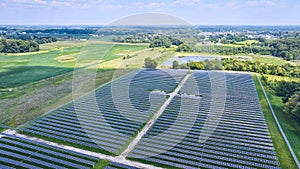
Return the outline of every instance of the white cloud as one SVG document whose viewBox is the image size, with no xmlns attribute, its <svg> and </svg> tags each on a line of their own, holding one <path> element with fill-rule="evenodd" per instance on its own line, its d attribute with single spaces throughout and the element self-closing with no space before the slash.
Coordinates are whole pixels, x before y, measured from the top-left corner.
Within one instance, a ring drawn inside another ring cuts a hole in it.
<svg viewBox="0 0 300 169">
<path fill-rule="evenodd" d="M 144 1 L 140 0 L 134 1 L 129 1 L 125 2 L 121 0 L 0 0 L 0 7 L 4 5 L 1 3 L 6 2 L 6 6 L 16 7 L 20 6 L 25 7 L 45 8 L 50 7 L 56 7 L 80 9 L 93 9 L 108 10 L 110 11 L 115 10 L 119 10 L 142 11 L 140 10 L 149 11 L 164 11 L 177 10 L 181 10 L 181 8 L 188 8 L 188 10 L 203 9 L 219 9 L 230 10 L 247 8 L 249 7 L 262 8 L 278 6 L 283 6 L 285 0 L 226 0 L 214 2 L 209 0 L 176 0 L 168 2 L 160 0 Z"/>
<path fill-rule="evenodd" d="M 153 2 L 149 4 L 148 3 L 146 7 L 150 8 L 154 8 L 155 9 L 160 8 L 166 4 L 163 2 L 158 3 L 160 2 Z"/>
<path fill-rule="evenodd" d="M 242 4 L 239 0 L 235 0 L 231 1 L 224 3 L 224 7 L 234 8 L 238 8 L 243 6 L 243 2 Z"/>
<path fill-rule="evenodd" d="M 50 2 L 49 5 L 53 7 L 71 7 L 72 5 L 72 3 L 64 1 L 58 1 L 54 0 Z"/>
<path fill-rule="evenodd" d="M 177 0 L 173 2 L 172 5 L 175 6 L 179 6 L 177 7 L 184 6 L 197 6 L 202 4 L 204 3 L 200 0 Z"/>
<path fill-rule="evenodd" d="M 99 7 L 103 10 L 118 10 L 123 9 L 129 7 L 126 5 L 120 5 L 109 4 L 105 5 L 101 7 Z"/>
<path fill-rule="evenodd" d="M 276 4 L 276 0 L 250 0 L 245 3 L 245 4 L 250 6 L 261 7 L 265 7 L 276 6 L 277 2 Z"/>
<path fill-rule="evenodd" d="M 140 1 L 138 1 L 133 4 L 133 5 L 137 7 L 138 8 L 143 8 L 144 7 L 144 3 Z"/>
<path fill-rule="evenodd" d="M 47 3 L 47 1 L 43 0 L 13 0 L 14 2 L 28 4 L 35 4 L 46 5 Z"/>
<path fill-rule="evenodd" d="M 253 7 L 262 8 L 269 7 L 282 6 L 286 5 L 287 1 L 283 0 L 227 0 L 215 2 L 213 2 L 206 0 L 175 0 L 171 5 L 178 8 L 183 7 L 209 8 L 213 9 L 213 8 L 217 9 L 219 8 L 230 9 L 228 10 L 233 9 L 249 7 Z"/>
</svg>

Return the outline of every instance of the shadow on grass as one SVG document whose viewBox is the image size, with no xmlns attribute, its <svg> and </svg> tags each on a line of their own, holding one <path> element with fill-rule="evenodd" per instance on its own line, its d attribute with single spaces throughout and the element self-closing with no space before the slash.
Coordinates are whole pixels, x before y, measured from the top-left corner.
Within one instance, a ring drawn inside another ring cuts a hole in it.
<svg viewBox="0 0 300 169">
<path fill-rule="evenodd" d="M 41 66 L 20 66 L 22 67 L 12 68 L 7 71 L 3 72 L 0 73 L 0 88 L 13 88 L 28 84 L 34 82 L 52 77 L 66 73 L 75 70 L 72 68 L 57 67 Z"/>
</svg>

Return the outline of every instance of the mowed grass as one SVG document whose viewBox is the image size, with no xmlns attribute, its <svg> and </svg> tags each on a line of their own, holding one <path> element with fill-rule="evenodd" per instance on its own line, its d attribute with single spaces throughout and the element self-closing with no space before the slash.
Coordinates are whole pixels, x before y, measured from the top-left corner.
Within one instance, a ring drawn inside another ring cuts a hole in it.
<svg viewBox="0 0 300 169">
<path fill-rule="evenodd" d="M 281 125 L 281 126 L 285 133 L 289 141 L 291 146 L 299 161 L 300 161 L 300 126 L 289 117 L 283 110 L 284 105 L 282 101 L 281 97 L 279 97 L 270 92 L 268 92 L 268 97 L 270 101 L 278 119 Z"/>
<path fill-rule="evenodd" d="M 76 47 L 70 47 L 63 49 L 65 50 L 54 49 L 50 51 L 43 53 L 38 53 L 27 55 L 8 55 L 0 54 L 0 88 L 13 88 L 17 87 L 33 82 L 45 79 L 51 77 L 59 75 L 73 70 L 74 62 L 58 62 L 55 58 L 60 56 L 73 54 L 76 53 L 80 53 L 81 47 L 74 46 Z"/>
<path fill-rule="evenodd" d="M 111 163 L 107 160 L 102 160 L 102 159 L 97 163 L 95 164 L 94 169 L 103 169 Z"/>
<path fill-rule="evenodd" d="M 252 57 L 252 61 L 256 61 L 267 64 L 278 65 L 282 65 L 290 63 L 290 64 L 294 64 L 295 63 L 290 62 L 278 57 L 270 56 L 257 55 L 253 55 Z"/>
<path fill-rule="evenodd" d="M 257 54 L 257 55 L 252 54 L 244 55 L 224 55 L 205 53 L 187 52 L 177 52 L 176 51 L 175 56 L 209 56 L 227 58 L 238 59 L 242 58 L 246 58 L 253 62 L 256 61 L 266 64 L 279 65 L 289 64 L 296 65 L 296 63 L 294 62 L 287 61 L 281 58 L 267 55 L 261 55 Z"/>
<path fill-rule="evenodd" d="M 148 46 L 142 45 L 131 45 L 121 44 L 117 44 L 112 47 L 111 50 L 108 51 L 103 60 L 106 61 L 112 60 L 115 59 L 122 57 L 126 57 L 131 55 L 138 51 L 143 50 L 147 48 L 148 48 Z"/>
<path fill-rule="evenodd" d="M 255 83 L 258 95 L 263 112 L 268 126 L 274 147 L 278 156 L 281 168 L 288 169 L 295 169 L 298 167 L 297 166 L 294 160 L 291 155 L 287 146 L 278 128 L 274 118 L 265 98 L 261 87 L 256 76 L 253 73 L 253 78 Z"/>
<path fill-rule="evenodd" d="M 260 42 L 256 40 L 247 40 L 240 42 L 236 42 L 236 44 L 241 45 L 246 45 L 257 44 Z"/>
</svg>

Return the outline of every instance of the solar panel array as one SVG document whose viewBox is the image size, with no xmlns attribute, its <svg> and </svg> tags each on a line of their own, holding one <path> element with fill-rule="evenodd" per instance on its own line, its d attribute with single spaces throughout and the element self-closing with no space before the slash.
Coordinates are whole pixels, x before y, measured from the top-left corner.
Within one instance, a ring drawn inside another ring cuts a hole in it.
<svg viewBox="0 0 300 169">
<path fill-rule="evenodd" d="M 36 168 L 34 169 L 43 168 L 52 168 L 56 169 L 69 168 L 88 169 L 94 167 L 95 163 L 99 161 L 99 159 L 95 157 L 76 152 L 45 144 L 12 135 L 2 134 L 4 136 L 0 138 L 0 169 L 9 168 L 30 168 L 28 169 Z"/>
<path fill-rule="evenodd" d="M 26 134 L 33 134 L 38 137 L 49 139 L 52 141 L 62 141 L 73 146 L 93 151 L 109 154 L 118 154 L 134 135 L 142 128 L 145 123 L 166 99 L 164 92 L 170 92 L 174 90 L 187 71 L 161 70 L 147 70 L 143 69 L 124 76 L 96 90 L 95 93 L 91 93 L 69 104 L 59 108 L 40 119 L 27 126 L 19 129 Z"/>
<path fill-rule="evenodd" d="M 192 75 L 181 89 L 180 94 L 176 96 L 168 106 L 164 112 L 146 134 L 140 141 L 133 151 L 129 154 L 128 158 L 153 164 L 173 168 L 259 168 L 280 168 L 280 167 L 264 117 L 261 109 L 256 91 L 254 82 L 250 74 L 239 74 L 204 71 L 196 71 Z"/>
<path fill-rule="evenodd" d="M 169 168 L 281 168 L 272 143 L 259 102 L 252 76 L 248 74 L 227 73 L 207 71 L 195 71 L 187 81 L 162 114 L 127 158 Z M 129 142 L 153 115 L 166 99 L 166 93 L 172 92 L 187 72 L 182 70 L 147 70 L 143 69 L 126 75 L 69 104 L 63 106 L 55 110 L 24 127 L 20 128 L 21 132 L 57 142 L 93 151 L 110 154 L 119 154 Z M 14 136 L 5 134 L 0 140 L 0 168 L 60 168 L 91 168 L 99 160 L 94 157 Z M 105 168 L 129 168 L 134 169 L 134 167 L 112 162 Z"/>
</svg>

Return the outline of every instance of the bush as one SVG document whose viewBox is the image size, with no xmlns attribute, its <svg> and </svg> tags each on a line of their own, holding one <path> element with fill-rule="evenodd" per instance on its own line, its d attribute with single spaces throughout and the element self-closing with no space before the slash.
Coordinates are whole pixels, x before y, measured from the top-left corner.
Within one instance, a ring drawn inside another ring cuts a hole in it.
<svg viewBox="0 0 300 169">
<path fill-rule="evenodd" d="M 145 60 L 144 67 L 146 68 L 155 69 L 157 67 L 158 63 L 154 60 L 149 57 L 148 56 Z"/>
</svg>

